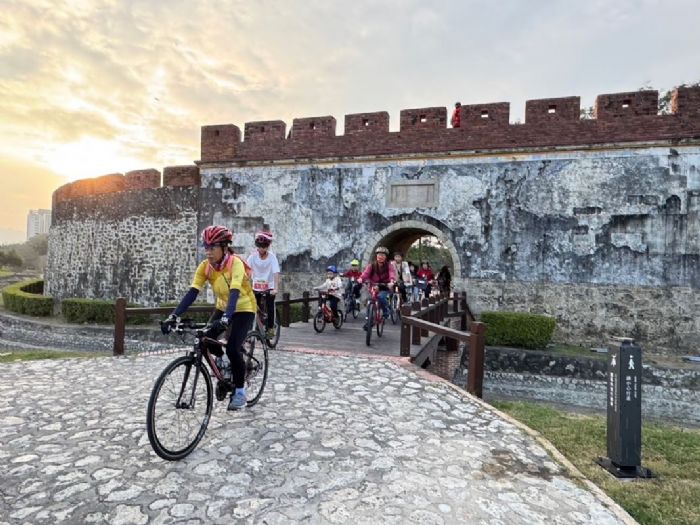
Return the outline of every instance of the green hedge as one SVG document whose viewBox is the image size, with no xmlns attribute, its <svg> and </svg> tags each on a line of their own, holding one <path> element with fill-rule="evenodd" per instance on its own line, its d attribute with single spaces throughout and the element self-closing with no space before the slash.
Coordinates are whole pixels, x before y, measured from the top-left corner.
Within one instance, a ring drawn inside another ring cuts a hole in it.
<svg viewBox="0 0 700 525">
<path fill-rule="evenodd" d="M 114 324 L 114 302 L 102 300 L 71 298 L 62 300 L 61 307 L 62 313 L 68 323 L 83 323 Z"/>
<path fill-rule="evenodd" d="M 481 319 L 487 326 L 486 335 L 486 344 L 492 346 L 511 346 L 531 349 L 544 348 L 550 341 L 556 325 L 555 319 L 547 316 L 527 313 L 511 312 L 482 312 Z"/>
<path fill-rule="evenodd" d="M 43 295 L 44 281 L 40 279 L 34 279 L 13 284 L 2 289 L 2 297 L 5 308 L 16 313 L 33 316 L 51 316 L 53 313 L 53 297 Z"/>
</svg>

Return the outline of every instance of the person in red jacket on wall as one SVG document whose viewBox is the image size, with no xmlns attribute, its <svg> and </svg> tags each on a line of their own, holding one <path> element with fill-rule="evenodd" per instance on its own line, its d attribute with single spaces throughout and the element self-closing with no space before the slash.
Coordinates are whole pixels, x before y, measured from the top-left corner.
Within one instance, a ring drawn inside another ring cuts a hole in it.
<svg viewBox="0 0 700 525">
<path fill-rule="evenodd" d="M 451 119 L 451 124 L 453 128 L 459 128 L 461 123 L 461 105 L 460 101 L 455 103 L 455 108 L 452 114 Z"/>
</svg>

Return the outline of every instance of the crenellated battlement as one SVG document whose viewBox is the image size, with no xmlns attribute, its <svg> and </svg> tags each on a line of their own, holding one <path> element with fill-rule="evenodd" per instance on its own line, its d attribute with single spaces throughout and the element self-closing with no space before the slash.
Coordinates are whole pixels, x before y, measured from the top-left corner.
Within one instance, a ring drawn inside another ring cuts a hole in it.
<svg viewBox="0 0 700 525">
<path fill-rule="evenodd" d="M 202 127 L 200 163 L 245 162 L 318 158 L 357 157 L 381 155 L 435 153 L 454 151 L 476 151 L 545 147 L 556 147 L 643 142 L 662 140 L 700 139 L 700 87 L 675 89 L 672 99 L 672 114 L 658 115 L 658 92 L 652 90 L 598 95 L 596 99 L 593 119 L 581 119 L 579 96 L 529 100 L 526 104 L 524 124 L 510 124 L 510 103 L 504 102 L 461 106 L 461 128 L 447 128 L 448 110 L 444 107 L 407 109 L 400 111 L 400 128 L 398 132 L 389 132 L 389 114 L 385 112 L 358 113 L 345 116 L 344 135 L 336 135 L 336 120 L 333 116 L 294 118 L 290 135 L 285 136 L 286 126 L 282 120 L 246 123 L 242 142 L 240 129 L 232 124 Z"/>
<path fill-rule="evenodd" d="M 125 174 L 117 173 L 86 179 L 82 179 L 63 185 L 53 192 L 53 209 L 56 209 L 58 203 L 78 198 L 105 194 L 165 187 L 198 187 L 200 183 L 200 175 L 199 168 L 194 165 L 186 165 L 182 166 L 173 166 L 164 168 L 162 176 L 157 169 L 146 169 L 130 171 Z"/>
</svg>

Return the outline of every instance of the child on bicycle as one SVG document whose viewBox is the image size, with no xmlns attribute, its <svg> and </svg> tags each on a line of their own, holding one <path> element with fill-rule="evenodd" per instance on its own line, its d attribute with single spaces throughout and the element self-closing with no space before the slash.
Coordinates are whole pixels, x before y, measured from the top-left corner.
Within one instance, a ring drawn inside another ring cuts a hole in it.
<svg viewBox="0 0 700 525">
<path fill-rule="evenodd" d="M 275 297 L 279 288 L 280 272 L 279 262 L 275 254 L 269 248 L 273 239 L 272 233 L 268 231 L 261 231 L 256 234 L 255 241 L 256 250 L 247 258 L 247 263 L 252 269 L 252 275 L 253 289 L 258 306 L 262 309 L 262 304 L 265 303 L 266 323 L 266 335 L 267 339 L 273 339 L 275 335 L 274 317 L 275 313 Z"/>
<path fill-rule="evenodd" d="M 387 298 L 390 289 L 392 289 L 396 279 L 394 268 L 387 261 L 389 251 L 386 247 L 380 246 L 375 249 L 376 260 L 367 266 L 358 280 L 358 282 L 363 283 L 376 284 L 379 288 L 379 300 L 383 313 L 384 318 L 388 318 L 390 314 L 389 311 Z"/>
<path fill-rule="evenodd" d="M 351 293 L 354 295 L 355 299 L 359 299 L 361 291 L 361 284 L 357 282 L 362 273 L 359 268 L 360 262 L 356 259 L 351 260 L 351 268 L 342 274 L 340 276 L 348 279 L 347 288 L 347 293 Z"/>
<path fill-rule="evenodd" d="M 321 290 L 327 292 L 327 299 L 329 302 L 334 318 L 338 318 L 338 306 L 339 302 L 342 298 L 342 281 L 338 274 L 337 269 L 335 265 L 329 265 L 326 270 L 326 279 L 324 283 L 314 288 L 314 290 Z"/>
<path fill-rule="evenodd" d="M 223 332 L 227 332 L 226 352 L 230 361 L 235 389 L 232 393 L 228 407 L 229 410 L 237 410 L 246 406 L 245 377 L 245 365 L 241 350 L 247 334 L 252 329 L 256 308 L 255 298 L 251 284 L 251 271 L 247 264 L 230 248 L 233 238 L 233 232 L 224 226 L 208 226 L 202 233 L 202 242 L 207 258 L 198 265 L 190 288 L 176 308 L 161 325 L 164 334 L 169 333 L 177 323 L 180 317 L 195 300 L 199 292 L 208 281 L 216 297 L 215 309 L 209 320 L 210 327 L 206 336 L 217 339 Z"/>
</svg>

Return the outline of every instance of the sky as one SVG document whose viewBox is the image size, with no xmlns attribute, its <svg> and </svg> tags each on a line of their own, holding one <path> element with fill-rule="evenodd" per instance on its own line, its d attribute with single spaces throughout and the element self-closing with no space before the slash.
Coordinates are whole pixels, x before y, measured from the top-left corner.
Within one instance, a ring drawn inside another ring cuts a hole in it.
<svg viewBox="0 0 700 525">
<path fill-rule="evenodd" d="M 582 106 L 592 106 L 597 94 L 636 90 L 645 85 L 661 90 L 700 80 L 700 3 L 695 0 L 585 0 L 488 0 L 484 1 L 344 0 L 122 0 L 0 0 L 0 243 L 23 241 L 28 209 L 50 208 L 52 191 L 69 181 L 117 172 L 190 163 L 199 159 L 199 134 L 201 125 L 233 123 L 243 129 L 244 122 L 283 119 L 289 128 L 294 117 L 335 115 L 341 135 L 344 114 L 388 110 L 393 131 L 398 129 L 400 109 L 507 101 L 511 103 L 511 121 L 524 120 L 524 104 L 527 99 L 580 95 Z"/>
</svg>

